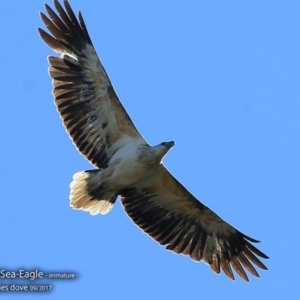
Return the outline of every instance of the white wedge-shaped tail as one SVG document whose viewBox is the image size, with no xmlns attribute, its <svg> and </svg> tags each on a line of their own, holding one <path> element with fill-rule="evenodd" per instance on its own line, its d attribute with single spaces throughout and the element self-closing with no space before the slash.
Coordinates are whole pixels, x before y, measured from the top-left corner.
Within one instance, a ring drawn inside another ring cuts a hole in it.
<svg viewBox="0 0 300 300">
<path fill-rule="evenodd" d="M 113 196 L 108 199 L 97 199 L 91 192 L 89 188 L 94 178 L 97 174 L 96 172 L 82 171 L 74 174 L 73 176 L 73 180 L 70 185 L 70 206 L 75 209 L 82 210 L 88 212 L 92 215 L 102 214 L 103 215 L 107 214 L 112 208 L 115 201 L 117 197 Z"/>
</svg>

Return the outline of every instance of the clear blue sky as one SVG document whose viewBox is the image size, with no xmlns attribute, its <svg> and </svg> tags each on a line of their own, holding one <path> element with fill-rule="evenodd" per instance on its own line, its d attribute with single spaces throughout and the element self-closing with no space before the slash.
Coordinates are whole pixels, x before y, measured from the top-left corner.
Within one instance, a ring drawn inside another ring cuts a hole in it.
<svg viewBox="0 0 300 300">
<path fill-rule="evenodd" d="M 74 172 L 91 168 L 88 162 L 78 153 L 65 132 L 55 108 L 51 92 L 51 82 L 48 76 L 46 56 L 54 54 L 37 35 L 37 27 L 44 27 L 37 12 L 44 11 L 43 0 L 29 0 L 25 2 L 3 1 L 0 13 L 2 106 L 1 119 L 1 206 L 0 213 L 1 227 L 0 268 L 15 270 L 21 268 L 60 272 L 76 272 L 79 279 L 66 281 L 51 280 L 54 288 L 53 292 L 38 294 L 0 294 L 0 298 L 21 299 L 49 298 L 58 299 L 202 299 L 295 299 L 298 295 L 299 261 L 298 257 L 300 220 L 299 216 L 300 90 L 300 1 L 116 1 L 110 0 L 92 1 L 74 0 L 70 2 L 75 11 L 81 10 L 94 44 L 122 102 L 143 136 L 152 144 L 174 140 L 176 145 L 164 160 L 171 172 L 198 198 L 235 227 L 252 237 L 263 241 L 258 247 L 272 258 L 265 262 L 270 271 L 260 271 L 261 279 L 250 277 L 250 284 L 238 279 L 233 283 L 224 275 L 217 276 L 204 263 L 194 263 L 186 257 L 169 253 L 139 230 L 126 215 L 119 201 L 108 215 L 92 217 L 88 213 L 72 210 L 69 206 L 69 184 Z"/>
</svg>

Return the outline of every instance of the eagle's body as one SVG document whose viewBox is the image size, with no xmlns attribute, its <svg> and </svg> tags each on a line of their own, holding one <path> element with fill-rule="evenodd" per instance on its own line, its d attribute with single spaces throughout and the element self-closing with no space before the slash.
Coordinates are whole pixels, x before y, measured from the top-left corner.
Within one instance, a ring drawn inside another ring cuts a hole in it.
<svg viewBox="0 0 300 300">
<path fill-rule="evenodd" d="M 58 2 L 54 0 L 58 15 L 46 4 L 46 9 L 49 16 L 41 15 L 44 22 L 52 36 L 41 29 L 39 31 L 44 41 L 61 56 L 48 58 L 50 64 L 49 73 L 53 80 L 55 103 L 67 131 L 78 150 L 94 165 L 97 169 L 75 173 L 71 184 L 70 203 L 73 208 L 90 212 L 92 215 L 108 213 L 119 196 L 126 212 L 136 225 L 158 242 L 174 252 L 190 256 L 195 261 L 203 261 L 209 264 L 212 270 L 219 274 L 222 269 L 229 278 L 235 279 L 231 267 L 244 279 L 249 280 L 244 268 L 253 275 L 259 277 L 252 263 L 263 269 L 268 268 L 256 257 L 269 258 L 251 244 L 257 241 L 235 229 L 198 200 L 171 175 L 162 162 L 162 158 L 174 144 L 174 142 L 165 142 L 155 146 L 149 145 L 137 130 L 118 98 L 93 46 L 81 14 L 77 19 L 68 2 L 64 0 L 65 10 Z"/>
<path fill-rule="evenodd" d="M 115 153 L 105 169 L 101 170 L 79 172 L 74 175 L 70 194 L 71 206 L 76 209 L 81 209 L 89 212 L 93 215 L 100 213 L 105 214 L 109 212 L 121 190 L 139 185 L 146 185 L 150 182 L 161 172 L 162 166 L 160 162 L 162 158 L 166 153 L 174 144 L 174 142 L 169 142 L 155 146 L 151 146 L 145 143 L 135 143 L 129 144 L 119 150 Z"/>
</svg>

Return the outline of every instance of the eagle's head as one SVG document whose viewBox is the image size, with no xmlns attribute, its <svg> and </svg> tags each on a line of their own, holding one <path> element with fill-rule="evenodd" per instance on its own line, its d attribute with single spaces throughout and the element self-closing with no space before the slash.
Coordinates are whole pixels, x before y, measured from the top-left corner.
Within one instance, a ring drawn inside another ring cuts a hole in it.
<svg viewBox="0 0 300 300">
<path fill-rule="evenodd" d="M 169 149 L 173 147 L 175 144 L 175 142 L 173 141 L 169 141 L 171 142 L 163 142 L 156 147 L 160 147 L 162 149 L 166 149 L 166 153 L 167 153 Z"/>
<path fill-rule="evenodd" d="M 175 144 L 176 143 L 172 141 L 170 142 L 164 142 L 155 146 L 150 146 L 150 145 L 146 143 L 140 146 L 138 150 L 138 160 L 140 160 L 144 165 L 153 168 L 151 167 L 156 167 L 161 164 L 162 159 L 165 155 Z"/>
<path fill-rule="evenodd" d="M 162 143 L 158 145 L 153 147 L 154 152 L 156 157 L 160 160 L 164 157 L 164 156 L 175 144 L 174 140 L 169 142 L 162 142 Z"/>
</svg>

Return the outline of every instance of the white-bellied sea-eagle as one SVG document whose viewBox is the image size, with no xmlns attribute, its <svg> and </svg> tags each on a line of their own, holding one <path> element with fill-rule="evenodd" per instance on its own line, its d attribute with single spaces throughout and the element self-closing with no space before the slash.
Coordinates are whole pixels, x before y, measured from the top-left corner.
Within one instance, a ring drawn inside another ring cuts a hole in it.
<svg viewBox="0 0 300 300">
<path fill-rule="evenodd" d="M 232 268 L 245 280 L 249 281 L 245 269 L 255 276 L 259 276 L 253 264 L 262 269 L 268 269 L 258 258 L 269 258 L 252 244 L 258 241 L 245 235 L 224 221 L 205 205 L 200 202 L 182 185 L 171 175 L 162 162 L 164 155 L 174 146 L 174 142 L 164 142 L 156 146 L 149 145 L 140 134 L 129 117 L 118 98 L 104 68 L 99 59 L 88 33 L 86 26 L 80 12 L 77 20 L 68 2 L 64 1 L 65 9 L 55 0 L 56 14 L 46 3 L 47 16 L 41 13 L 42 19 L 52 36 L 39 28 L 39 32 L 43 40 L 55 51 L 62 55 L 59 57 L 49 56 L 49 73 L 53 80 L 55 103 L 66 129 L 77 148 L 97 169 L 75 173 L 70 188 L 70 204 L 73 208 L 89 212 L 93 215 L 106 214 L 111 210 L 119 195 L 126 212 L 136 225 L 161 245 L 166 245 L 168 250 L 190 256 L 192 260 L 206 262 L 214 272 L 219 273 L 222 269 L 229 278 L 234 279 Z"/>
</svg>

